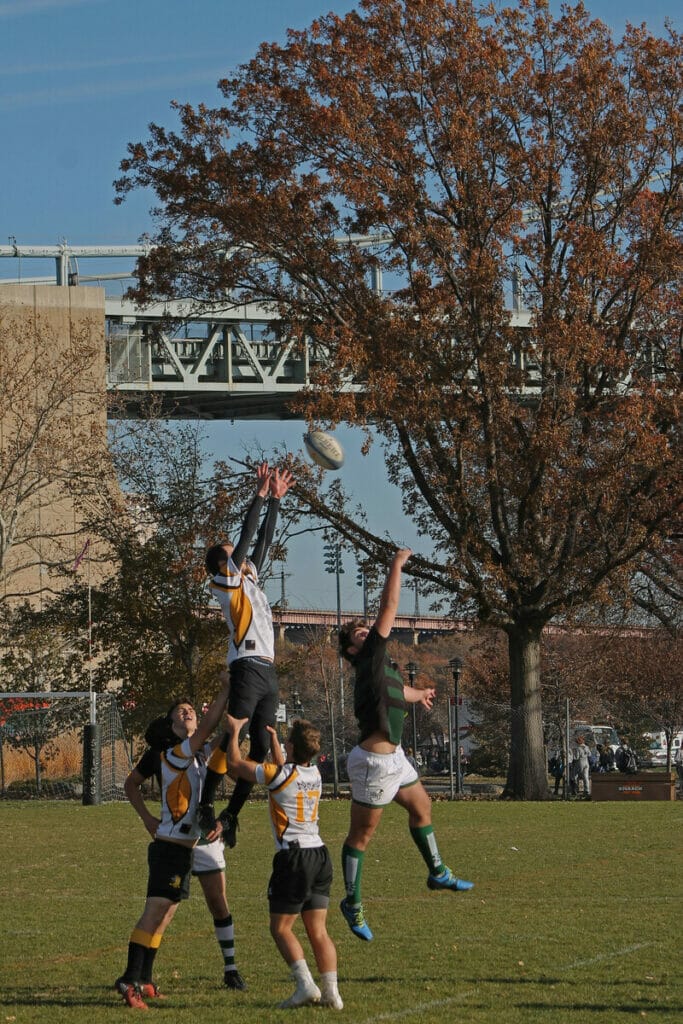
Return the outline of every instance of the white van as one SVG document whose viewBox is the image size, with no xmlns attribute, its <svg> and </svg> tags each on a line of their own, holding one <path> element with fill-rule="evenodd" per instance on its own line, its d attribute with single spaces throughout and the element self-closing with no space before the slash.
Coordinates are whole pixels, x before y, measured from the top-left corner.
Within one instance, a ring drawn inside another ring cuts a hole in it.
<svg viewBox="0 0 683 1024">
<path fill-rule="evenodd" d="M 620 745 L 619 737 L 614 727 L 606 724 L 598 724 L 578 722 L 574 722 L 571 727 L 571 732 L 574 742 L 577 736 L 583 734 L 587 745 L 594 751 L 599 746 L 609 745 L 615 753 Z"/>
<path fill-rule="evenodd" d="M 667 751 L 666 735 L 664 731 L 658 732 L 643 733 L 643 744 L 648 748 L 641 759 L 641 763 L 645 766 L 656 767 L 666 767 Z M 683 744 L 683 730 L 673 736 L 671 752 L 671 763 L 673 768 L 676 753 Z"/>
</svg>

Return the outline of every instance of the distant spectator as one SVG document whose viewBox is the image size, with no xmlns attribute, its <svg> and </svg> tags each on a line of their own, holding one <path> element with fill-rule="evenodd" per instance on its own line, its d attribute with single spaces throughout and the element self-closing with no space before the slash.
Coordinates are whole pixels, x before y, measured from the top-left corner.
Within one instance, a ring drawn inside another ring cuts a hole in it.
<svg viewBox="0 0 683 1024">
<path fill-rule="evenodd" d="M 620 746 L 617 751 L 615 757 L 616 766 L 620 772 L 627 773 L 635 773 L 638 769 L 638 763 L 635 753 L 629 745 L 627 738 L 622 738 Z"/>
<path fill-rule="evenodd" d="M 469 760 L 464 750 L 462 744 L 459 748 L 459 762 L 460 766 L 459 787 L 461 794 L 463 791 L 464 777 L 468 770 L 469 764 Z"/>
<path fill-rule="evenodd" d="M 419 771 L 412 747 L 408 747 L 406 750 L 406 758 L 410 765 L 419 773 Z"/>
<path fill-rule="evenodd" d="M 549 761 L 549 769 L 554 781 L 554 795 L 558 797 L 559 793 L 560 784 L 562 784 L 563 795 L 565 791 L 565 768 L 563 751 L 561 747 L 557 747 L 550 756 Z"/>
<path fill-rule="evenodd" d="M 680 787 L 683 789 L 683 745 L 677 749 L 674 758 L 674 762 L 678 777 Z"/>
<path fill-rule="evenodd" d="M 599 770 L 602 772 L 607 772 L 616 770 L 615 755 L 610 744 L 605 742 L 599 750 Z"/>
<path fill-rule="evenodd" d="M 573 756 L 573 763 L 575 767 L 576 795 L 578 795 L 578 784 L 580 779 L 583 784 L 583 792 L 584 798 L 589 799 L 591 794 L 590 777 L 590 750 L 586 743 L 584 735 L 578 735 L 572 752 Z"/>
</svg>

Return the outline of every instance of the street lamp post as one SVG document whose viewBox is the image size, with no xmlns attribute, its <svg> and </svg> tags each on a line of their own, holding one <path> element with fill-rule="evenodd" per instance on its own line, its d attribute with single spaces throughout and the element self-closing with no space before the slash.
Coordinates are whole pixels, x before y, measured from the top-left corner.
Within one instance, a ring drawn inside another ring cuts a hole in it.
<svg viewBox="0 0 683 1024">
<path fill-rule="evenodd" d="M 463 663 L 461 658 L 455 657 L 448 662 L 452 672 L 454 687 L 454 726 L 456 757 L 456 793 L 461 794 L 461 772 L 460 753 L 459 730 L 459 681 Z M 453 746 L 453 739 L 451 739 L 451 749 Z"/>
<path fill-rule="evenodd" d="M 299 718 L 303 717 L 303 707 L 298 690 L 294 689 L 292 692 L 292 701 L 293 709 L 295 717 Z"/>
<path fill-rule="evenodd" d="M 413 757 L 417 760 L 417 737 L 416 714 L 416 705 L 413 701 L 411 705 L 412 719 L 412 739 Z M 413 687 L 418 668 L 415 662 L 410 661 L 406 667 L 408 673 L 409 681 L 409 685 Z"/>
<path fill-rule="evenodd" d="M 366 568 L 360 564 L 357 569 L 356 583 L 361 589 L 362 593 L 363 615 L 364 619 L 368 617 L 368 582 Z"/>
</svg>

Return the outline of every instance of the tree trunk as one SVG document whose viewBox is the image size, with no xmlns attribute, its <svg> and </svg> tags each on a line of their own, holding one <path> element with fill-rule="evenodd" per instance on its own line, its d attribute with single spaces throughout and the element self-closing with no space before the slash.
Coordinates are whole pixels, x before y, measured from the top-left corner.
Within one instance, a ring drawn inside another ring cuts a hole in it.
<svg viewBox="0 0 683 1024">
<path fill-rule="evenodd" d="M 511 696 L 510 755 L 506 785 L 502 796 L 506 798 L 530 800 L 549 800 L 549 789 L 544 745 L 540 680 L 540 640 L 541 628 L 516 627 L 508 631 Z"/>
</svg>

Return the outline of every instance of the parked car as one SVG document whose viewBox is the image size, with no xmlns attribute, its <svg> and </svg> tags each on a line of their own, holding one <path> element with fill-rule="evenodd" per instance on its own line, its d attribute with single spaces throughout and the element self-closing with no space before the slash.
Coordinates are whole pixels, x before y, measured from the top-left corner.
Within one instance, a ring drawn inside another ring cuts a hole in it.
<svg viewBox="0 0 683 1024">
<path fill-rule="evenodd" d="M 316 762 L 320 772 L 321 778 L 324 783 L 330 783 L 334 781 L 334 764 L 332 754 L 320 754 Z M 338 781 L 343 782 L 348 782 L 348 775 L 346 767 L 346 755 L 338 755 L 337 759 Z"/>
<path fill-rule="evenodd" d="M 666 736 L 664 731 L 650 732 L 643 734 L 643 745 L 644 749 L 641 759 L 641 764 L 645 767 L 665 767 L 667 759 L 667 749 Z M 683 730 L 673 736 L 671 754 L 671 763 L 673 768 L 675 755 L 683 744 Z"/>
</svg>

